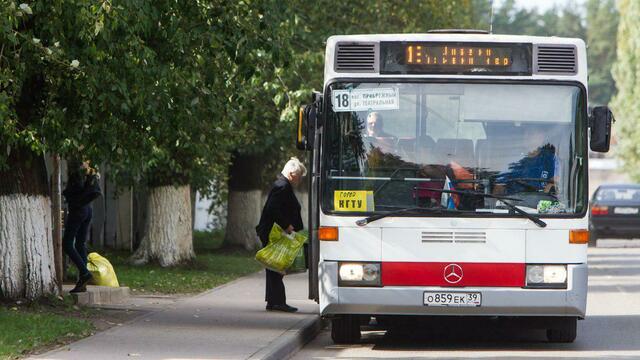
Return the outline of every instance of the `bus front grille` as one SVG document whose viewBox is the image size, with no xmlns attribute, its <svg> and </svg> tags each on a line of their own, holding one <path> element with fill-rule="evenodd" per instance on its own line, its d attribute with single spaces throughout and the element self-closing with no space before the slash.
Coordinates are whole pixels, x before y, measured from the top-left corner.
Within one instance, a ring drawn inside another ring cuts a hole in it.
<svg viewBox="0 0 640 360">
<path fill-rule="evenodd" d="M 486 243 L 486 232 L 476 231 L 472 232 L 466 231 L 422 231 L 421 236 L 421 241 L 424 243 Z"/>
<path fill-rule="evenodd" d="M 552 74 L 563 75 L 561 74 L 574 75 L 577 73 L 577 50 L 575 46 L 571 45 L 534 45 L 534 73 L 541 74 Z"/>
<path fill-rule="evenodd" d="M 378 68 L 377 60 L 378 58 L 378 45 L 374 43 L 338 43 L 336 48 L 335 69 L 336 72 L 376 72 Z"/>
</svg>

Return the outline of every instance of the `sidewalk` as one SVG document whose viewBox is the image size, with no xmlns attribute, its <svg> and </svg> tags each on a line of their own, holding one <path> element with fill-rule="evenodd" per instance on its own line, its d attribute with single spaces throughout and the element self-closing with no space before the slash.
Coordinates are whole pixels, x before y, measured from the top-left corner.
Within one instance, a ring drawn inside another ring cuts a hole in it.
<svg viewBox="0 0 640 360">
<path fill-rule="evenodd" d="M 308 338 L 319 325 L 317 304 L 307 298 L 307 274 L 284 276 L 288 304 L 299 308 L 298 313 L 265 312 L 264 291 L 264 271 L 237 280 L 194 297 L 184 299 L 159 312 L 155 312 L 64 347 L 36 357 L 40 359 L 92 359 L 230 359 L 283 358 L 284 353 L 297 349 L 300 345 L 302 332 Z"/>
</svg>

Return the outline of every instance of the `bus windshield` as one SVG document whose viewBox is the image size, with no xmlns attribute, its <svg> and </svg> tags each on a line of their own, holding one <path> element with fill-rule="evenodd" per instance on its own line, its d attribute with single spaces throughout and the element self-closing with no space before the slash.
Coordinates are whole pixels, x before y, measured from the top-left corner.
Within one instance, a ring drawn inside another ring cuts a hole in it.
<svg viewBox="0 0 640 360">
<path fill-rule="evenodd" d="M 342 82 L 329 85 L 326 101 L 327 107 L 323 151 L 324 163 L 323 210 L 328 213 L 379 213 L 414 207 L 456 210 L 451 212 L 433 211 L 448 216 L 480 216 L 488 214 L 513 215 L 506 201 L 529 213 L 550 216 L 581 214 L 585 208 L 585 166 L 586 116 L 584 93 L 578 86 L 551 84 L 424 83 Z"/>
</svg>

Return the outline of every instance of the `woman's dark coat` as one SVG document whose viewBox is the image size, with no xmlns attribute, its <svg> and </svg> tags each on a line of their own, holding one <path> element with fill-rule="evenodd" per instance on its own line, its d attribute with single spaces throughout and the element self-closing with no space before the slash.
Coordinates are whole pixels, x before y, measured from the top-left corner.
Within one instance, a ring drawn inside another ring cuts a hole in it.
<svg viewBox="0 0 640 360">
<path fill-rule="evenodd" d="M 69 210 L 73 210 L 80 209 L 90 204 L 94 200 L 101 195 L 101 190 L 99 184 L 98 178 L 94 175 L 83 176 L 78 174 L 73 174 L 70 178 L 66 187 L 62 194 L 63 194 L 68 204 Z"/>
<path fill-rule="evenodd" d="M 287 178 L 280 174 L 271 189 L 261 215 L 260 221 L 256 229 L 257 234 L 265 247 L 268 242 L 268 237 L 274 223 L 277 223 L 284 231 L 292 224 L 294 231 L 299 231 L 303 229 L 303 224 L 301 214 L 301 207 Z"/>
</svg>

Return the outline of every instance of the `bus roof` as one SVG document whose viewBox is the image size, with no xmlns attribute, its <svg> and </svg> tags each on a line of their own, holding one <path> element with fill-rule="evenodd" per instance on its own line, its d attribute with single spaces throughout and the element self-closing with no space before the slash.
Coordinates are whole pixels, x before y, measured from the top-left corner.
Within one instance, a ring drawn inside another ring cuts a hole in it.
<svg viewBox="0 0 640 360">
<path fill-rule="evenodd" d="M 587 70 L 586 47 L 583 39 L 573 38 L 529 36 L 517 35 L 476 34 L 466 33 L 424 33 L 422 34 L 383 34 L 361 35 L 338 35 L 329 37 L 327 41 L 325 63 L 325 85 L 336 78 L 395 78 L 404 77 L 419 78 L 520 79 L 577 81 L 587 85 Z M 526 74 L 472 74 L 450 73 L 446 74 L 426 73 L 390 73 L 381 71 L 381 43 L 413 44 L 430 43 L 461 43 L 465 46 L 473 46 L 473 43 L 482 43 L 482 46 L 517 44 L 527 44 L 530 48 L 530 71 Z M 367 51 L 352 51 L 366 49 Z"/>
</svg>

